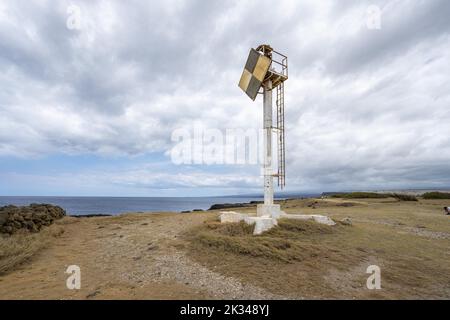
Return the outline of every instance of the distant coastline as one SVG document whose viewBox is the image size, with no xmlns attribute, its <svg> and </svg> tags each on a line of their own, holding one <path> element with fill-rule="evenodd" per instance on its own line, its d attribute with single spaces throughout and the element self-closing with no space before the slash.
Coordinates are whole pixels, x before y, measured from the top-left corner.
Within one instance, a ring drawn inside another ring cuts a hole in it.
<svg viewBox="0 0 450 320">
<path fill-rule="evenodd" d="M 42 203 L 56 205 L 61 207 L 66 211 L 68 215 L 81 216 L 117 215 L 130 212 L 180 212 L 205 211 L 213 207 L 217 209 L 231 207 L 236 207 L 251 206 L 263 200 L 262 195 L 251 194 L 246 195 L 221 196 L 203 197 L 103 197 L 37 196 L 0 196 L 0 207 L 8 205 L 25 206 L 35 203 Z M 283 193 L 276 195 L 276 200 L 308 198 L 315 198 L 323 196 L 331 196 L 334 194 L 343 192 L 325 192 L 321 193 Z M 423 193 L 436 191 L 449 192 L 450 190 L 445 188 L 435 189 L 375 190 L 368 191 L 366 192 L 408 194 L 418 196 L 422 195 Z"/>
<path fill-rule="evenodd" d="M 66 211 L 68 215 L 80 216 L 117 215 L 130 212 L 135 212 L 139 213 L 148 212 L 181 212 L 199 210 L 207 210 L 214 205 L 229 203 L 238 204 L 249 203 L 253 201 L 260 201 L 264 198 L 255 196 L 234 196 L 212 197 L 43 197 L 35 196 L 31 197 L 21 196 L 0 196 L 0 207 L 8 205 L 25 206 L 35 203 L 41 203 L 50 204 L 62 207 Z"/>
</svg>

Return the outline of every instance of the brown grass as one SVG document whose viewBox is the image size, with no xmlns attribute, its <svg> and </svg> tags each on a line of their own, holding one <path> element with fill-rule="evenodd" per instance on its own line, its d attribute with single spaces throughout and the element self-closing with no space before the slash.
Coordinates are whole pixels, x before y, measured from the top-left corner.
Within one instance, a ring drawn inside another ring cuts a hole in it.
<svg viewBox="0 0 450 320">
<path fill-rule="evenodd" d="M 345 200 L 316 201 L 317 209 L 309 208 L 307 204 L 312 200 L 297 200 L 289 203 L 287 211 L 294 212 L 294 208 L 303 208 L 301 213 L 328 214 L 337 221 L 348 216 L 354 221 L 352 226 L 337 225 L 333 227 L 320 225 L 310 221 L 280 220 L 279 226 L 259 236 L 253 236 L 250 228 L 243 224 L 228 224 L 222 225 L 215 221 L 208 221 L 202 225 L 191 230 L 186 236 L 189 243 L 188 250 L 191 258 L 210 268 L 227 276 L 238 278 L 244 282 L 263 287 L 271 292 L 293 297 L 322 298 L 450 298 L 450 266 L 447 260 L 450 241 L 446 239 L 435 239 L 426 234 L 415 233 L 416 228 L 430 232 L 450 232 L 447 217 L 440 213 L 441 204 L 437 202 L 399 202 L 392 199 L 371 199 L 348 208 L 340 206 Z M 366 268 L 373 263 L 381 267 L 382 273 L 382 291 L 369 291 L 365 286 L 367 278 Z"/>
<path fill-rule="evenodd" d="M 337 231 L 330 227 L 307 221 L 286 220 L 279 220 L 279 226 L 259 236 L 253 236 L 253 227 L 242 222 L 235 224 L 221 224 L 217 222 L 207 222 L 202 227 L 198 228 L 192 233 L 194 243 L 209 249 L 224 251 L 235 254 L 269 259 L 276 262 L 291 263 L 304 260 L 313 257 L 317 257 L 324 253 L 321 247 L 317 245 L 309 243 L 303 243 L 302 239 L 306 236 L 315 234 L 320 235 L 330 234 Z"/>
<path fill-rule="evenodd" d="M 54 226 L 46 227 L 38 233 L 33 233 L 23 232 L 15 234 L 11 236 L 0 236 L 0 274 L 4 274 L 12 270 L 17 266 L 29 260 L 39 252 L 50 244 L 65 231 L 61 226 Z"/>
</svg>

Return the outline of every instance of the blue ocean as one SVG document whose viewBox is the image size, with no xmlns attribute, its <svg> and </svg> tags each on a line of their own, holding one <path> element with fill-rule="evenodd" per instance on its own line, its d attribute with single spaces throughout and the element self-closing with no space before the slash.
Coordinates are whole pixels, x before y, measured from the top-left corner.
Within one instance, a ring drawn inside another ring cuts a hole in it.
<svg viewBox="0 0 450 320">
<path fill-rule="evenodd" d="M 34 197 L 24 196 L 0 196 L 0 206 L 10 205 L 23 206 L 33 203 L 43 203 L 56 205 L 61 207 L 66 210 L 67 214 L 72 215 L 103 214 L 110 214 L 115 215 L 127 212 L 162 212 L 166 211 L 177 212 L 198 209 L 208 210 L 212 204 L 235 203 L 243 203 L 253 201 L 262 201 L 263 197 L 244 197 L 240 196 L 232 197 L 42 197 L 38 196 Z"/>
</svg>

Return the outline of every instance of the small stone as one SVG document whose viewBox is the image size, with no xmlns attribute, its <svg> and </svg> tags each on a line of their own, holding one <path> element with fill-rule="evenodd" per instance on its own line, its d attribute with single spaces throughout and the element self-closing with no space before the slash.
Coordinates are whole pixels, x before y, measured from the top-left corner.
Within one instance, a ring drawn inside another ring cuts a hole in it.
<svg viewBox="0 0 450 320">
<path fill-rule="evenodd" d="M 98 290 L 95 291 L 91 293 L 86 296 L 87 299 L 92 298 L 99 294 L 100 293 L 102 293 Z"/>
</svg>

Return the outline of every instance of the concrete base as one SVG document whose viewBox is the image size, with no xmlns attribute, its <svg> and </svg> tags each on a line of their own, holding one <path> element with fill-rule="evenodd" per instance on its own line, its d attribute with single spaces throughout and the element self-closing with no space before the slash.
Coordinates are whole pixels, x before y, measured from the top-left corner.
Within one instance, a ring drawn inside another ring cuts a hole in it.
<svg viewBox="0 0 450 320">
<path fill-rule="evenodd" d="M 256 235 L 262 234 L 264 232 L 271 229 L 272 228 L 277 225 L 277 220 L 269 217 L 248 217 L 244 220 L 247 224 L 251 225 L 255 224 L 253 234 Z"/>
<path fill-rule="evenodd" d="M 255 225 L 253 234 L 258 235 L 278 225 L 277 219 L 269 216 L 250 216 L 247 214 L 239 213 L 231 211 L 225 211 L 220 213 L 220 219 L 221 223 L 238 223 L 242 221 L 249 225 Z M 280 210 L 279 218 L 295 219 L 302 220 L 312 220 L 319 223 L 332 226 L 336 224 L 333 220 L 326 216 L 320 215 L 311 215 L 291 214 L 287 214 Z"/>
<path fill-rule="evenodd" d="M 322 215 L 312 215 L 292 214 L 284 214 L 280 217 L 283 218 L 291 219 L 306 220 L 314 220 L 315 222 L 323 224 L 332 226 L 337 224 L 332 220 L 332 219 L 326 216 Z"/>
<path fill-rule="evenodd" d="M 245 214 L 229 211 L 225 212 L 221 212 L 220 219 L 221 223 L 238 223 L 242 221 L 249 225 L 255 225 L 253 234 L 258 235 L 272 228 L 277 225 L 277 220 L 269 217 L 255 217 L 251 216 L 251 217 Z"/>
<path fill-rule="evenodd" d="M 277 219 L 278 218 L 284 213 L 281 209 L 280 205 L 276 204 L 271 205 L 259 204 L 257 206 L 257 216 L 260 217 L 269 217 Z"/>
<path fill-rule="evenodd" d="M 248 216 L 247 214 L 238 213 L 236 212 L 228 211 L 226 212 L 221 212 L 220 219 L 221 223 L 238 223 L 241 221 L 245 220 Z"/>
</svg>

